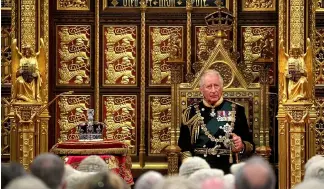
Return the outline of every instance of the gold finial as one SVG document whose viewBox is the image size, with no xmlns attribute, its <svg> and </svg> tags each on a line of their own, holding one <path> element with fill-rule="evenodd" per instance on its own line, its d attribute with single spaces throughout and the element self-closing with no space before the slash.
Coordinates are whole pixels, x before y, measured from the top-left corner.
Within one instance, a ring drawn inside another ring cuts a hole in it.
<svg viewBox="0 0 324 189">
<path fill-rule="evenodd" d="M 222 2 L 221 0 L 216 0 L 215 3 L 219 9 L 220 8 L 221 8 L 223 3 Z"/>
</svg>

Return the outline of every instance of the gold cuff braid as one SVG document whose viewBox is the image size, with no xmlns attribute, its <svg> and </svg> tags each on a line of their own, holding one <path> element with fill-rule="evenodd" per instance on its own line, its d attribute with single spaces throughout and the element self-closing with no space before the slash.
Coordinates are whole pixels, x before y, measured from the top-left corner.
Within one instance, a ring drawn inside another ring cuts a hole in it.
<svg viewBox="0 0 324 189">
<path fill-rule="evenodd" d="M 192 155 L 190 151 L 186 151 L 184 152 L 180 152 L 181 163 L 182 161 L 183 163 L 183 160 L 189 157 L 192 157 Z"/>
<path fill-rule="evenodd" d="M 253 146 L 250 142 L 246 141 L 243 141 L 245 145 L 244 154 L 250 154 L 253 150 Z"/>
</svg>

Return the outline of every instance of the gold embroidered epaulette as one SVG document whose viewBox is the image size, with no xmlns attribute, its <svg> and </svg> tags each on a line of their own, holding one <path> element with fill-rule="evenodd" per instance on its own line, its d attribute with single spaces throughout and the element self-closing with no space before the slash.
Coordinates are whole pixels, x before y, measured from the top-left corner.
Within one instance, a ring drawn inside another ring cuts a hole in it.
<svg viewBox="0 0 324 189">
<path fill-rule="evenodd" d="M 228 101 L 239 106 L 245 107 L 243 105 L 233 101 L 226 99 L 226 101 Z"/>
</svg>

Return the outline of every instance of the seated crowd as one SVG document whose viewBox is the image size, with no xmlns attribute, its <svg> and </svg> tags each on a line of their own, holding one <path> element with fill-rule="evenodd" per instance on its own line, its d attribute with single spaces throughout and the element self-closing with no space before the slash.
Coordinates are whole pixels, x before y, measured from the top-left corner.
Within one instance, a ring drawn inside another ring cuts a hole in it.
<svg viewBox="0 0 324 189">
<path fill-rule="evenodd" d="M 130 187 L 116 174 L 108 170 L 107 163 L 98 156 L 90 156 L 82 161 L 76 170 L 69 165 L 64 165 L 64 163 L 58 156 L 47 153 L 37 156 L 30 166 L 30 174 L 26 173 L 22 166 L 16 163 L 6 164 L 1 164 L 1 188 L 10 189 L 107 189 L 129 189 Z M 140 176 L 134 185 L 134 189 L 231 189 L 276 189 L 276 178 L 273 169 L 268 162 L 259 157 L 253 157 L 244 162 L 232 165 L 231 170 L 231 174 L 226 174 L 221 170 L 211 168 L 205 160 L 199 157 L 189 157 L 181 165 L 178 176 L 164 176 L 157 172 L 153 171 L 149 171 Z M 294 189 L 322 189 L 324 185 L 324 157 L 318 155 L 311 158 L 305 165 L 305 174 L 303 182 L 294 187 Z"/>
</svg>

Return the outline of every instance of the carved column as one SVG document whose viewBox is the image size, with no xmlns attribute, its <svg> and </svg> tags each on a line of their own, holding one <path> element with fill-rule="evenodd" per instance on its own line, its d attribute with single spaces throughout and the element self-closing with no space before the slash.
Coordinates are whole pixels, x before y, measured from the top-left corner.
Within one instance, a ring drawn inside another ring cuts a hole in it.
<svg viewBox="0 0 324 189">
<path fill-rule="evenodd" d="M 271 154 L 271 149 L 269 143 L 269 126 L 270 128 L 269 119 L 270 121 L 269 114 L 269 70 L 271 66 L 274 63 L 271 61 L 262 61 L 258 62 L 255 62 L 254 65 L 256 65 L 260 67 L 259 73 L 260 73 L 261 96 L 261 105 L 262 103 L 261 115 L 263 119 L 263 125 L 261 125 L 260 130 L 260 146 L 256 149 L 256 153 L 261 156 L 268 160 Z"/>
<path fill-rule="evenodd" d="M 174 175 L 178 173 L 178 168 L 179 154 L 181 150 L 179 146 L 175 145 L 177 144 L 176 138 L 177 126 L 179 125 L 180 121 L 181 114 L 179 108 L 180 102 L 179 85 L 183 80 L 183 67 L 184 61 L 180 60 L 171 60 L 173 61 L 168 61 L 169 66 L 170 64 L 171 74 L 171 127 L 171 144 L 166 149 L 168 161 L 168 175 Z"/>
</svg>

